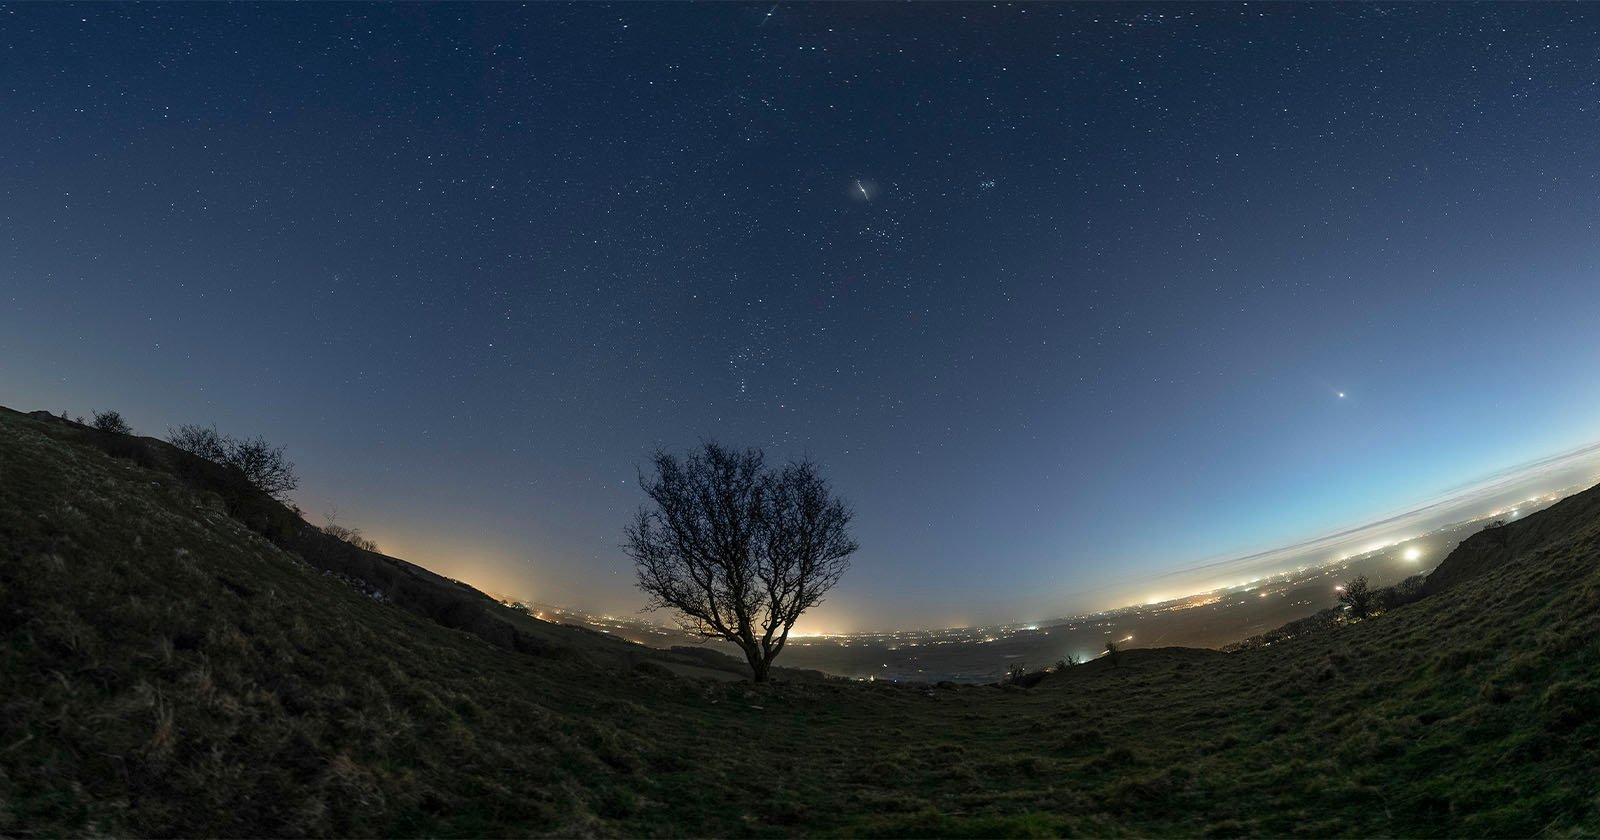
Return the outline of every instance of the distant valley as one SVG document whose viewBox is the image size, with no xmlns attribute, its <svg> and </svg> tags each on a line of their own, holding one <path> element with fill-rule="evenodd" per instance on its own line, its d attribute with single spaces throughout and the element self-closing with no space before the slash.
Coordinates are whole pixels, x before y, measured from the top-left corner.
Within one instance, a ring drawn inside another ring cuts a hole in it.
<svg viewBox="0 0 1600 840">
<path fill-rule="evenodd" d="M 1164 647 L 1222 648 L 1336 605 L 1337 586 L 1363 575 L 1376 587 L 1386 587 L 1432 570 L 1459 542 L 1495 520 L 1524 518 L 1579 490 L 1585 485 L 1544 492 L 1422 534 L 1333 562 L 1262 576 L 1239 584 L 1158 602 L 1042 621 L 956 628 L 795 637 L 785 652 L 784 665 L 867 681 L 997 683 L 1015 668 L 1040 669 L 1064 660 L 1086 661 L 1102 656 L 1108 640 L 1126 649 Z M 509 603 L 542 619 L 595 630 L 657 648 L 700 645 L 737 656 L 733 646 L 700 639 L 642 617 L 606 616 L 552 606 Z"/>
</svg>

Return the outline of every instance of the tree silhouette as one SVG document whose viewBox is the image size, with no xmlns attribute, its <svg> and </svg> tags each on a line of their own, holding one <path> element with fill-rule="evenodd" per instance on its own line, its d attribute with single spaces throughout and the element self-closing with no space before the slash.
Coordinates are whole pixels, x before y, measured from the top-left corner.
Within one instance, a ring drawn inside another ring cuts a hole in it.
<svg viewBox="0 0 1600 840">
<path fill-rule="evenodd" d="M 640 483 L 650 500 L 626 529 L 624 549 L 634 562 L 638 586 L 650 596 L 649 609 L 675 609 L 681 627 L 700 636 L 729 640 L 743 649 L 756 683 L 767 681 L 772 661 L 781 652 L 797 619 L 840 580 L 857 545 L 847 533 L 852 513 L 808 459 L 794 462 L 769 470 L 759 449 L 735 450 L 710 442 L 684 459 L 659 450 L 652 458 L 653 475 L 640 474 Z"/>
<path fill-rule="evenodd" d="M 378 552 L 379 548 L 375 541 L 366 537 L 359 528 L 344 526 L 338 522 L 339 512 L 335 505 L 331 510 L 324 513 L 325 523 L 321 530 L 325 533 L 349 544 L 367 551 Z"/>
<path fill-rule="evenodd" d="M 174 446 L 222 465 L 238 469 L 250 484 L 281 501 L 287 501 L 287 494 L 298 486 L 298 479 L 294 471 L 294 464 L 286 459 L 283 446 L 273 446 L 260 437 L 240 439 L 220 434 L 214 427 L 204 427 L 192 424 L 185 424 L 169 430 L 168 439 Z"/>
<path fill-rule="evenodd" d="M 122 434 L 132 434 L 132 429 L 119 412 L 114 410 L 94 411 L 91 425 L 96 429 L 107 432 Z"/>
<path fill-rule="evenodd" d="M 1353 618 L 1362 619 L 1367 617 L 1371 614 L 1375 601 L 1375 592 L 1370 589 L 1367 578 L 1363 575 L 1346 583 L 1341 589 L 1338 598 L 1339 602 L 1344 605 Z"/>
<path fill-rule="evenodd" d="M 179 448 L 217 463 L 221 463 L 227 458 L 227 440 L 213 427 L 205 427 L 194 424 L 183 424 L 174 429 L 169 428 L 167 441 Z"/>
</svg>

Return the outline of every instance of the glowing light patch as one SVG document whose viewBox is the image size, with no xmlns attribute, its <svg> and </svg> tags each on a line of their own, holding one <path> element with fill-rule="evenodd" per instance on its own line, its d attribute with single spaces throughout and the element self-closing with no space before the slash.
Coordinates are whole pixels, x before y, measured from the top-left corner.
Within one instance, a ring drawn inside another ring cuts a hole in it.
<svg viewBox="0 0 1600 840">
<path fill-rule="evenodd" d="M 1408 561 L 1415 561 L 1419 559 L 1422 553 L 1420 549 L 1416 547 L 1407 548 L 1403 554 L 1403 558 Z"/>
</svg>

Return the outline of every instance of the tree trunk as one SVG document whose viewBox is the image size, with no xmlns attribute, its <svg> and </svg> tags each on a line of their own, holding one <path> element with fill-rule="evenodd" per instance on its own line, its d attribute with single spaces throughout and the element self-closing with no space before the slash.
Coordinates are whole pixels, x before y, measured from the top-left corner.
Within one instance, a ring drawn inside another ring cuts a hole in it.
<svg viewBox="0 0 1600 840">
<path fill-rule="evenodd" d="M 770 662 L 758 652 L 747 652 L 747 660 L 752 669 L 753 683 L 764 683 L 769 679 Z"/>
</svg>

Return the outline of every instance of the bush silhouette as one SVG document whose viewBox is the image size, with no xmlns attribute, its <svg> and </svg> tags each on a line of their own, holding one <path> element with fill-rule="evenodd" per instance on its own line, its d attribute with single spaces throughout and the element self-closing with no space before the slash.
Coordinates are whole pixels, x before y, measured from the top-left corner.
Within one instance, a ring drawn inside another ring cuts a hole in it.
<svg viewBox="0 0 1600 840">
<path fill-rule="evenodd" d="M 285 501 L 287 494 L 298 486 L 298 479 L 294 472 L 294 464 L 285 458 L 283 447 L 270 445 L 261 437 L 240 439 L 220 434 L 214 427 L 204 427 L 192 424 L 185 424 L 169 431 L 168 440 L 172 445 L 219 464 L 239 470 L 250 484 L 278 500 Z"/>
<path fill-rule="evenodd" d="M 169 429 L 168 442 L 179 448 L 217 463 L 225 462 L 227 451 L 225 440 L 214 427 L 204 427 L 193 424 L 185 424 L 173 429 Z"/>
<path fill-rule="evenodd" d="M 1370 587 L 1366 576 L 1361 575 L 1348 582 L 1341 588 L 1338 599 L 1352 618 L 1359 619 L 1367 618 L 1372 614 L 1376 599 L 1374 591 Z"/>
<path fill-rule="evenodd" d="M 1423 586 L 1426 576 L 1418 574 L 1411 577 L 1395 585 L 1378 590 L 1375 594 L 1375 601 L 1378 610 L 1384 612 L 1420 599 L 1424 594 Z"/>
<path fill-rule="evenodd" d="M 122 434 L 132 434 L 132 429 L 119 412 L 112 410 L 93 412 L 90 426 L 101 431 Z"/>
<path fill-rule="evenodd" d="M 322 527 L 323 532 L 340 540 L 361 549 L 374 552 L 379 551 L 377 543 L 363 534 L 359 528 L 346 527 L 338 523 L 338 512 L 336 508 L 324 514 L 326 525 Z"/>
</svg>

